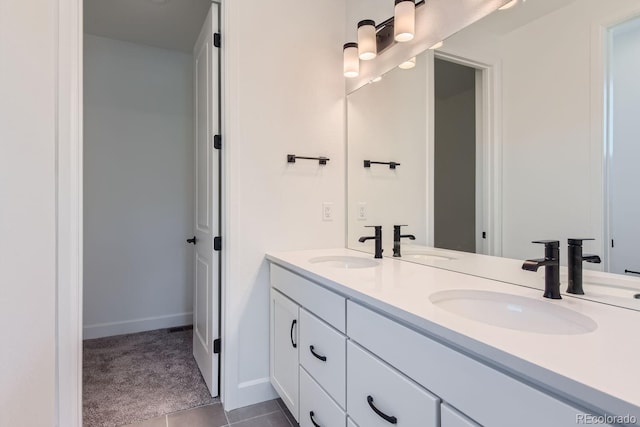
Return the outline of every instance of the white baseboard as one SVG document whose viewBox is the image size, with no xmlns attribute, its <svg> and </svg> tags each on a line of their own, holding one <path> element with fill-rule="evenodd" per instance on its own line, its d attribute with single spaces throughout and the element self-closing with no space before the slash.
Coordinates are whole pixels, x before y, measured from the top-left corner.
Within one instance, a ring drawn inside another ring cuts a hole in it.
<svg viewBox="0 0 640 427">
<path fill-rule="evenodd" d="M 130 320 L 89 325 L 84 326 L 83 331 L 83 339 L 91 339 L 146 331 L 173 327 L 189 325 L 193 323 L 193 312 L 143 318 Z"/>
</svg>

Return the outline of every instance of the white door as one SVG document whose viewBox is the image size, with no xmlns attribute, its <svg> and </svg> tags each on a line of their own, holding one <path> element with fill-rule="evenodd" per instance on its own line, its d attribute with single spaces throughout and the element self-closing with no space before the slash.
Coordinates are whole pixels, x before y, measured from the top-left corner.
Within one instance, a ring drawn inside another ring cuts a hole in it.
<svg viewBox="0 0 640 427">
<path fill-rule="evenodd" d="M 275 290 L 271 288 L 270 309 L 270 375 L 272 384 L 296 420 L 298 420 L 299 363 L 298 345 L 299 339 L 298 328 L 299 314 L 298 305 L 293 302 Z"/>
<path fill-rule="evenodd" d="M 612 98 L 612 140 L 609 179 L 609 189 L 611 234 L 609 268 L 610 272 L 640 276 L 640 228 L 637 223 L 640 216 L 640 193 L 638 185 L 640 181 L 640 122 L 637 115 L 640 110 L 640 82 L 637 77 L 640 73 L 640 19 L 623 24 L 613 31 L 613 47 L 611 59 Z"/>
<path fill-rule="evenodd" d="M 214 251 L 214 238 L 219 235 L 219 152 L 213 147 L 213 140 L 219 129 L 219 120 L 218 49 L 213 46 L 214 27 L 218 21 L 218 6 L 213 4 L 208 15 L 194 48 L 195 151 L 195 254 L 193 325 L 193 354 L 212 396 L 218 396 L 218 385 L 219 354 L 214 353 L 214 340 L 219 339 L 219 277 L 220 259 L 219 252 Z"/>
</svg>

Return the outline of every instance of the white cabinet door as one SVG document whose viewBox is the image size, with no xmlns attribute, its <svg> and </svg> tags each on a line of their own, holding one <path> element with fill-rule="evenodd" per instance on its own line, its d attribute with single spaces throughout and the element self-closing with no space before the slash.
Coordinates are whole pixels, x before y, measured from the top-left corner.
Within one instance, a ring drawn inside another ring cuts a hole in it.
<svg viewBox="0 0 640 427">
<path fill-rule="evenodd" d="M 392 424 L 402 427 L 439 427 L 439 414 L 440 400 L 358 346 L 349 341 L 347 345 L 347 412 L 359 425 L 369 427 L 387 427 Z"/>
<path fill-rule="evenodd" d="M 299 361 L 298 350 L 298 324 L 299 306 L 275 290 L 271 288 L 270 315 L 270 378 L 272 384 L 297 421 L 298 419 L 298 380 L 299 376 L 298 365 Z"/>
<path fill-rule="evenodd" d="M 480 427 L 480 425 L 474 422 L 448 405 L 442 403 L 441 408 L 441 427 Z"/>
<path fill-rule="evenodd" d="M 299 421 L 300 427 L 345 427 L 346 421 L 346 416 L 344 412 L 314 380 L 305 370 L 304 368 L 300 367 L 300 417 Z"/>
<path fill-rule="evenodd" d="M 341 407 L 346 408 L 346 338 L 328 325 L 302 308 L 300 308 L 300 363 L 319 384 Z"/>
</svg>

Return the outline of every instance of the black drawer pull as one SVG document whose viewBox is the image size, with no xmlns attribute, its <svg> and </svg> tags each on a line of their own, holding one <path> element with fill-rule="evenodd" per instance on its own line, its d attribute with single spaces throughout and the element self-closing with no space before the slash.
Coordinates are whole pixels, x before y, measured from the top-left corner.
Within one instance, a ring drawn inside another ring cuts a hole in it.
<svg viewBox="0 0 640 427">
<path fill-rule="evenodd" d="M 314 351 L 314 347 L 312 344 L 310 347 L 310 351 L 313 355 L 314 356 L 318 359 L 324 362 L 326 362 L 327 358 L 328 357 L 320 355 Z"/>
<path fill-rule="evenodd" d="M 293 348 L 297 348 L 297 344 L 294 340 L 293 334 L 294 328 L 297 322 L 297 318 L 292 321 L 291 327 L 290 334 L 291 341 Z"/>
<path fill-rule="evenodd" d="M 374 401 L 373 397 L 369 395 L 368 397 L 367 395 L 367 401 L 370 407 L 375 413 L 386 421 L 392 424 L 397 424 L 397 418 L 394 416 L 389 416 L 385 414 L 378 409 L 374 406 Z"/>
<path fill-rule="evenodd" d="M 320 425 L 315 422 L 314 417 L 314 413 L 312 410 L 309 415 L 310 415 L 310 419 L 314 427 L 321 427 Z"/>
<path fill-rule="evenodd" d="M 640 275 L 640 272 L 638 271 L 631 270 L 627 269 L 625 269 L 625 273 L 628 274 L 633 274 Z"/>
</svg>

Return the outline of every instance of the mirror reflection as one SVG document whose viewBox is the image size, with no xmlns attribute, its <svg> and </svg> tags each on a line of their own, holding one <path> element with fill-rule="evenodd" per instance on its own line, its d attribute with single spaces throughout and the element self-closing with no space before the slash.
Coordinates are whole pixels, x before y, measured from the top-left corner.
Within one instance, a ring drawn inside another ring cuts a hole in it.
<svg viewBox="0 0 640 427">
<path fill-rule="evenodd" d="M 560 240 L 560 266 L 567 266 L 567 240 L 584 238 L 584 253 L 599 255 L 600 263 L 583 263 L 594 295 L 611 284 L 621 287 L 620 298 L 627 302 L 640 288 L 640 252 L 635 248 L 640 239 L 640 205 L 637 186 L 640 181 L 640 146 L 636 137 L 640 134 L 640 78 L 640 4 L 633 0 L 528 0 L 511 9 L 495 13 L 446 40 L 442 48 L 417 55 L 413 68 L 397 68 L 348 96 L 348 247 L 373 252 L 373 241 L 358 242 L 361 237 L 373 236 L 373 230 L 364 226 L 382 225 L 384 256 L 400 255 L 402 259 L 536 287 L 544 281 L 544 271 L 528 272 L 521 269 L 524 260 L 544 257 L 544 247 L 531 243 L 536 240 Z M 598 271 L 621 274 L 615 280 Z M 565 284 L 567 271 L 563 267 L 560 280 Z"/>
</svg>

